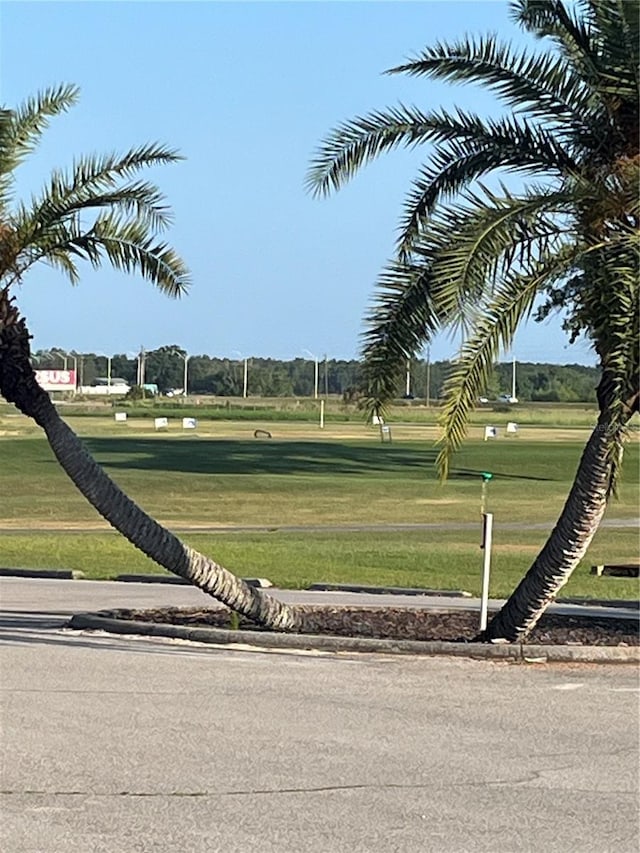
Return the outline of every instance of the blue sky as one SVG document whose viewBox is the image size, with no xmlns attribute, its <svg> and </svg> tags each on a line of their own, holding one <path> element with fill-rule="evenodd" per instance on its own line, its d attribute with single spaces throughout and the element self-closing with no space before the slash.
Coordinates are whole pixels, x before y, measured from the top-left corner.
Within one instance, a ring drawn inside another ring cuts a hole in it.
<svg viewBox="0 0 640 853">
<path fill-rule="evenodd" d="M 310 352 L 324 358 L 357 357 L 363 319 L 382 265 L 391 257 L 402 199 L 426 151 L 396 152 L 365 168 L 347 187 L 328 199 L 314 200 L 305 192 L 304 181 L 310 159 L 322 137 L 338 122 L 400 101 L 425 108 L 458 105 L 481 112 L 495 110 L 493 99 L 475 87 L 455 87 L 381 73 L 436 40 L 494 31 L 517 44 L 527 41 L 509 20 L 506 2 L 267 2 L 4 2 L 0 11 L 0 73 L 2 102 L 11 106 L 46 86 L 68 81 L 81 86 L 81 103 L 51 125 L 37 154 L 19 171 L 19 194 L 36 192 L 53 166 L 69 166 L 75 154 L 117 150 L 157 139 L 179 149 L 186 161 L 152 173 L 176 212 L 169 238 L 190 266 L 194 283 L 188 296 L 176 302 L 163 297 L 141 279 L 85 267 L 81 285 L 75 289 L 58 274 L 44 267 L 33 270 L 17 295 L 38 349 L 57 346 L 78 351 L 119 353 L 177 343 L 192 354 L 294 358 Z M 519 360 L 593 363 L 591 352 L 584 344 L 569 346 L 556 320 L 542 326 L 533 323 L 518 333 L 514 354 Z M 443 336 L 432 345 L 432 358 L 448 358 L 455 353 L 455 342 Z"/>
</svg>

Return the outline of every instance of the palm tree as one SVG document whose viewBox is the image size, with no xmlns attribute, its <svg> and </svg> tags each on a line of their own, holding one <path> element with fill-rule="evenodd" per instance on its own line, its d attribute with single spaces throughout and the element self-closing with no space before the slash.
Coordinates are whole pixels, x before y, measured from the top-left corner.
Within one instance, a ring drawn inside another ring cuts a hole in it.
<svg viewBox="0 0 640 853">
<path fill-rule="evenodd" d="M 325 195 L 342 186 L 363 164 L 396 147 L 432 143 L 431 152 L 406 196 L 395 257 L 383 272 L 362 340 L 370 412 L 381 409 L 394 395 L 404 363 L 442 329 L 460 326 L 466 337 L 446 386 L 439 469 L 445 477 L 453 454 L 464 438 L 469 414 L 500 352 L 510 348 L 518 325 L 533 314 L 539 319 L 559 310 L 572 342 L 581 335 L 591 343 L 601 370 L 598 423 L 584 449 L 574 482 L 556 526 L 532 566 L 483 636 L 493 641 L 513 641 L 525 637 L 584 556 L 616 486 L 626 426 L 639 404 L 638 302 L 639 50 L 639 0 L 580 0 L 573 8 L 558 0 L 512 0 L 512 17 L 521 27 L 550 47 L 549 51 L 519 52 L 490 36 L 437 45 L 390 71 L 457 82 L 479 82 L 496 94 L 509 111 L 500 118 L 484 118 L 464 110 L 426 112 L 402 105 L 342 123 L 325 138 L 310 167 L 307 184 L 315 195 Z M 515 190 L 505 182 L 513 175 L 527 178 L 524 188 Z"/>
<path fill-rule="evenodd" d="M 79 280 L 77 261 L 86 260 L 96 269 L 106 261 L 120 271 L 137 272 L 169 296 L 177 297 L 185 292 L 190 281 L 186 267 L 174 250 L 155 235 L 170 223 L 170 212 L 156 186 L 136 177 L 143 168 L 178 161 L 177 152 L 156 144 L 131 149 L 122 155 L 91 156 L 78 159 L 69 173 L 54 172 L 43 192 L 28 205 L 11 203 L 15 170 L 36 145 L 50 118 L 67 110 L 77 101 L 78 89 L 65 85 L 45 91 L 17 108 L 0 110 L 0 393 L 43 428 L 57 460 L 81 492 L 107 521 L 150 558 L 256 622 L 281 630 L 296 627 L 296 613 L 260 590 L 251 587 L 219 565 L 186 545 L 150 517 L 117 487 L 89 454 L 80 440 L 59 416 L 47 393 L 38 386 L 30 361 L 30 334 L 17 306 L 13 291 L 35 264 L 44 262 L 58 269 L 75 285 Z"/>
</svg>

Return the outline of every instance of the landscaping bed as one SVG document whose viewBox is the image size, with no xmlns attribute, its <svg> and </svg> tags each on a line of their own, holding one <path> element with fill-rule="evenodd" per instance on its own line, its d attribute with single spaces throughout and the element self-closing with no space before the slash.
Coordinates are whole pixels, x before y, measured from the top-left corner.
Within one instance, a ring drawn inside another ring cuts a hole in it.
<svg viewBox="0 0 640 853">
<path fill-rule="evenodd" d="M 298 607 L 304 616 L 304 627 L 301 633 L 331 636 L 422 641 L 473 642 L 478 632 L 479 613 L 471 610 L 439 611 L 414 608 L 340 607 L 319 605 Z M 542 617 L 527 639 L 530 644 L 609 646 L 640 646 L 639 624 L 637 619 L 623 618 L 594 618 L 577 615 L 568 616 L 549 614 Z M 231 629 L 259 632 L 265 630 L 243 617 L 237 617 L 225 608 L 186 608 L 164 607 L 151 609 L 122 609 L 103 611 L 98 615 L 116 619 L 205 628 Z"/>
</svg>

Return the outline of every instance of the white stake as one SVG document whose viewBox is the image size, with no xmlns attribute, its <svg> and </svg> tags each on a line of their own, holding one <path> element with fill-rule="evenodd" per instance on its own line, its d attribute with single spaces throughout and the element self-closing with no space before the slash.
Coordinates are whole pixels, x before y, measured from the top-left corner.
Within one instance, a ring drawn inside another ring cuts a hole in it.
<svg viewBox="0 0 640 853">
<path fill-rule="evenodd" d="M 483 513 L 483 538 L 481 546 L 483 550 L 483 568 L 480 618 L 480 631 L 483 632 L 487 626 L 487 621 L 489 590 L 490 570 L 492 539 L 493 513 Z"/>
<path fill-rule="evenodd" d="M 325 401 L 321 399 L 320 404 L 320 429 L 324 429 L 324 411 Z"/>
</svg>

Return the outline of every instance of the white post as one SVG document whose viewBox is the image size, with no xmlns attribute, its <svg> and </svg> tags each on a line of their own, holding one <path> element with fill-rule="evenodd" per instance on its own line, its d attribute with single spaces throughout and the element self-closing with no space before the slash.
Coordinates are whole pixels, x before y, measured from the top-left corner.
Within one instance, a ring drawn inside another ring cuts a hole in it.
<svg viewBox="0 0 640 853">
<path fill-rule="evenodd" d="M 516 399 L 516 360 L 515 355 L 513 359 L 512 370 L 512 395 L 511 393 L 512 400 Z"/>
<path fill-rule="evenodd" d="M 107 387 L 111 388 L 111 369 L 112 357 L 110 356 L 108 357 L 107 358 Z"/>
<path fill-rule="evenodd" d="M 72 357 L 74 363 L 75 383 L 73 393 L 75 397 L 77 393 L 79 381 L 78 366 L 78 361 L 77 356 L 71 354 L 71 359 Z"/>
<path fill-rule="evenodd" d="M 318 357 L 308 349 L 303 349 L 302 352 L 306 354 L 313 360 L 314 364 L 314 398 L 318 399 L 319 372 L 319 364 Z"/>
<path fill-rule="evenodd" d="M 248 366 L 247 357 L 244 360 L 244 366 L 243 389 L 243 398 L 247 398 L 248 378 Z"/>
<path fill-rule="evenodd" d="M 484 632 L 487 626 L 487 621 L 489 590 L 490 570 L 492 539 L 493 513 L 483 513 L 483 536 L 481 548 L 483 549 L 483 567 L 480 616 L 480 631 Z"/>
<path fill-rule="evenodd" d="M 430 347 L 428 347 L 427 350 L 426 380 L 426 405 L 428 409 L 430 406 L 430 357 Z"/>
<path fill-rule="evenodd" d="M 410 394 L 410 359 L 407 359 L 406 366 L 406 397 L 408 398 Z"/>
<path fill-rule="evenodd" d="M 145 352 L 144 347 L 142 347 L 138 356 L 138 374 L 137 383 L 140 388 L 145 384 Z"/>
<path fill-rule="evenodd" d="M 324 413 L 325 401 L 321 399 L 320 404 L 320 429 L 324 429 Z"/>
<path fill-rule="evenodd" d="M 188 396 L 188 365 L 189 355 L 185 353 L 184 358 L 184 365 L 183 392 L 183 396 L 186 397 Z"/>
</svg>

